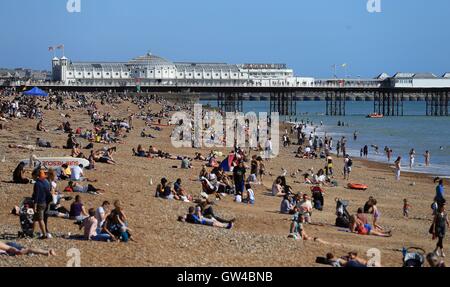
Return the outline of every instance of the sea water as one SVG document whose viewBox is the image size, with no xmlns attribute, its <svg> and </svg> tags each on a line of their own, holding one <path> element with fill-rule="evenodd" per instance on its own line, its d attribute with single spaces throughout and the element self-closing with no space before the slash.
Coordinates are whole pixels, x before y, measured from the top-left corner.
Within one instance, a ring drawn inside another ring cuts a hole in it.
<svg viewBox="0 0 450 287">
<path fill-rule="evenodd" d="M 346 102 L 346 116 L 325 116 L 325 102 L 315 101 L 300 101 L 296 103 L 297 115 L 290 118 L 280 118 L 284 120 L 296 121 L 312 121 L 317 128 L 319 135 L 325 133 L 333 138 L 334 144 L 344 135 L 347 139 L 347 152 L 354 157 L 359 157 L 361 148 L 367 144 L 369 148 L 369 160 L 388 163 L 383 147 L 387 146 L 393 150 L 391 162 L 398 156 L 402 156 L 402 162 L 403 170 L 431 174 L 435 176 L 450 177 L 450 117 L 425 117 L 425 102 L 404 101 L 404 116 L 392 117 L 386 117 L 379 119 L 366 118 L 367 115 L 373 112 L 373 102 L 360 102 L 354 101 Z M 270 103 L 268 101 L 243 101 L 244 112 L 268 112 Z M 416 153 L 415 164 L 411 170 L 409 166 L 409 152 L 413 147 Z M 431 155 L 431 163 L 430 167 L 425 167 L 423 155 L 427 149 Z M 205 105 L 217 106 L 217 101 L 201 101 Z M 356 130 L 358 135 L 356 142 L 353 138 L 353 134 Z M 337 125 L 338 121 L 345 122 L 343 127 Z M 372 145 L 378 146 L 379 150 L 378 155 Z"/>
</svg>

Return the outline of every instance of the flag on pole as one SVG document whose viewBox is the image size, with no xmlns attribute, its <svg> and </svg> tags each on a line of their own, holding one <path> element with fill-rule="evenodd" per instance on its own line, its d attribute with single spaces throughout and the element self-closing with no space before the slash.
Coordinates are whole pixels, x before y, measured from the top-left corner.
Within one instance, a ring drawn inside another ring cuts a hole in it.
<svg viewBox="0 0 450 287">
<path fill-rule="evenodd" d="M 347 67 L 347 64 L 345 63 L 343 64 L 342 65 L 343 68 Z"/>
<path fill-rule="evenodd" d="M 62 44 L 63 45 L 59 45 L 55 48 L 60 49 L 64 49 L 64 45 Z"/>
<path fill-rule="evenodd" d="M 48 49 L 49 52 L 54 51 L 54 46 L 50 46 Z"/>
</svg>

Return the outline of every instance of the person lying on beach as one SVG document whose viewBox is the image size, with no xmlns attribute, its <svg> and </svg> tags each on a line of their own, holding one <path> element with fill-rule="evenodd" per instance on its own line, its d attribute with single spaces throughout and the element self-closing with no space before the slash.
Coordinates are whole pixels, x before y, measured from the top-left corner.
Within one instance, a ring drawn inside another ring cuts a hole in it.
<svg viewBox="0 0 450 287">
<path fill-rule="evenodd" d="M 36 145 L 37 147 L 48 148 L 52 148 L 52 146 L 51 142 L 44 140 L 40 138 L 36 138 Z"/>
<path fill-rule="evenodd" d="M 114 165 L 116 164 L 116 162 L 113 158 L 112 155 L 114 151 L 112 149 L 114 148 L 111 148 L 106 150 L 101 151 L 101 152 L 96 161 L 97 162 L 109 164 Z"/>
<path fill-rule="evenodd" d="M 361 267 L 367 267 L 368 262 L 364 259 L 359 257 L 357 252 L 355 251 L 351 251 L 353 252 L 349 252 L 347 256 L 344 256 L 339 258 L 335 257 L 332 253 L 327 253 L 325 258 L 323 258 L 324 260 L 318 260 L 315 262 L 318 262 L 336 267 L 354 267 L 352 268 Z M 323 259 L 321 257 L 317 259 Z"/>
<path fill-rule="evenodd" d="M 199 207 L 190 206 L 188 210 L 188 214 L 185 216 L 181 216 L 177 219 L 182 222 L 187 222 L 192 224 L 196 224 L 209 226 L 213 227 L 230 229 L 234 226 L 232 222 L 226 224 L 220 222 L 213 218 L 209 219 L 210 218 L 205 218 L 201 213 L 201 208 Z"/>
<path fill-rule="evenodd" d="M 33 182 L 31 181 L 33 180 L 26 178 L 25 173 L 26 173 L 25 168 L 25 163 L 21 162 L 20 162 L 16 168 L 13 173 L 13 182 L 19 184 L 28 184 Z"/>
<path fill-rule="evenodd" d="M 132 150 L 134 156 L 141 157 L 149 157 L 150 155 L 150 153 L 147 153 L 144 149 L 140 143 L 135 151 L 134 147 Z"/>
<path fill-rule="evenodd" d="M 31 151 L 35 151 L 36 150 L 36 146 L 30 145 L 13 144 L 9 144 L 8 146 L 9 148 L 22 149 Z"/>
<path fill-rule="evenodd" d="M 158 154 L 160 151 L 156 148 L 154 146 L 150 145 L 149 148 L 149 149 L 148 153 L 151 154 Z"/>
<path fill-rule="evenodd" d="M 4 242 L 0 241 L 0 255 L 18 256 L 19 255 L 30 255 L 32 254 L 37 255 L 52 256 L 56 256 L 56 252 L 52 249 L 47 250 L 32 248 L 27 248 L 17 243 L 13 242 Z"/>
<path fill-rule="evenodd" d="M 361 215 L 359 218 L 356 214 L 351 217 L 350 227 L 350 231 L 357 234 L 362 235 L 370 235 L 382 237 L 391 237 L 392 235 L 390 231 L 387 232 L 379 231 L 374 228 L 368 223 L 364 223 L 365 219 L 361 220 Z"/>
<path fill-rule="evenodd" d="M 143 129 L 141 133 L 141 137 L 146 138 L 152 138 L 152 139 L 156 138 L 156 137 L 150 134 L 146 134 L 145 131 L 145 129 Z"/>
<path fill-rule="evenodd" d="M 199 207 L 201 209 L 201 213 L 205 218 L 214 219 L 219 222 L 227 224 L 230 223 L 234 223 L 235 219 L 234 218 L 229 220 L 224 219 L 220 217 L 215 213 L 213 208 L 214 202 L 211 201 L 207 199 L 201 199 L 197 206 L 195 207 Z"/>
<path fill-rule="evenodd" d="M 205 161 L 206 161 L 206 159 L 201 153 L 197 152 L 196 151 L 194 158 L 194 160 Z"/>
<path fill-rule="evenodd" d="M 94 195 L 101 195 L 105 190 L 97 188 L 90 184 L 86 185 L 88 186 L 83 186 L 83 185 L 77 182 L 69 181 L 68 185 L 64 190 L 64 191 L 69 192 L 88 193 Z"/>
</svg>

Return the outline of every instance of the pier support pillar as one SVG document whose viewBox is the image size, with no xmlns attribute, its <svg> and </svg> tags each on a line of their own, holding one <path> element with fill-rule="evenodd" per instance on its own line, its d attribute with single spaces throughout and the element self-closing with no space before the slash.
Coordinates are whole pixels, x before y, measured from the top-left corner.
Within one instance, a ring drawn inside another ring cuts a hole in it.
<svg viewBox="0 0 450 287">
<path fill-rule="evenodd" d="M 285 91 L 281 92 L 274 92 L 270 93 L 270 113 L 274 112 L 278 112 L 280 116 L 291 119 L 291 117 L 296 116 L 296 103 L 294 99 L 294 92 L 288 91 Z"/>
<path fill-rule="evenodd" d="M 243 110 L 243 104 L 242 95 L 239 93 L 231 93 L 219 92 L 217 97 L 218 101 L 218 105 L 219 109 L 225 112 L 242 112 Z"/>
<path fill-rule="evenodd" d="M 346 92 L 344 91 L 328 91 L 330 92 L 326 92 L 326 115 L 329 116 L 345 116 L 346 114 Z"/>
</svg>

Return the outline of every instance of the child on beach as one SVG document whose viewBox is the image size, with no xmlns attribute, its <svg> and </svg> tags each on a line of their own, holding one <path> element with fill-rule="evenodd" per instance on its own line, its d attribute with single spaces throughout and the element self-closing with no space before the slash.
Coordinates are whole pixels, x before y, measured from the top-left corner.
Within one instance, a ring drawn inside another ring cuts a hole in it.
<svg viewBox="0 0 450 287">
<path fill-rule="evenodd" d="M 248 182 L 245 186 L 245 187 L 247 191 L 247 196 L 246 200 L 245 200 L 247 204 L 252 204 L 252 206 L 255 202 L 255 197 L 253 189 L 252 189 L 250 184 Z"/>
<path fill-rule="evenodd" d="M 407 199 L 404 199 L 403 202 L 403 216 L 407 218 L 409 217 L 409 211 L 411 207 L 411 205 L 409 204 Z"/>
</svg>

